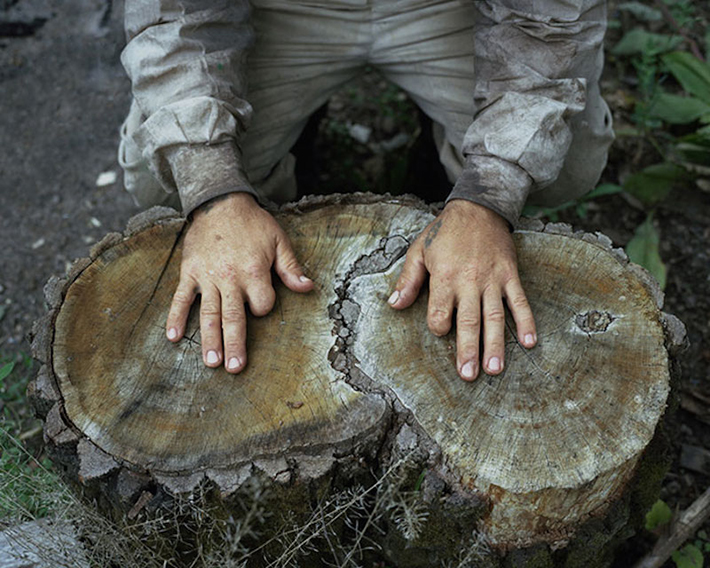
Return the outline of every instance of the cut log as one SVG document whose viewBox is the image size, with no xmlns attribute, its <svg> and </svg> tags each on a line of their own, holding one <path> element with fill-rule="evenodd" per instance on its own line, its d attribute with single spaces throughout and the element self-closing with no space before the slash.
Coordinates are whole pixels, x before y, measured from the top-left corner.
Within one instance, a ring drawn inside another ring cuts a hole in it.
<svg viewBox="0 0 710 568">
<path fill-rule="evenodd" d="M 277 284 L 277 305 L 267 317 L 248 319 L 249 366 L 237 376 L 202 365 L 197 309 L 193 309 L 185 338 L 176 345 L 165 340 L 164 323 L 179 273 L 184 221 L 166 209 L 153 210 L 132 221 L 125 235 L 111 234 L 62 279 L 50 281 L 46 292 L 51 313 L 36 327 L 35 354 L 45 365 L 29 391 L 39 412 L 46 416 L 45 438 L 70 479 L 115 518 L 132 518 L 175 506 L 183 497 L 211 492 L 224 515 L 243 515 L 237 496 L 257 478 L 270 489 L 270 526 L 253 539 L 249 566 L 285 565 L 289 546 L 325 550 L 344 566 L 353 556 L 332 543 L 370 538 L 396 566 L 433 566 L 475 554 L 495 566 L 593 566 L 607 563 L 614 543 L 627 536 L 634 488 L 660 482 L 663 460 L 648 450 L 666 407 L 670 381 L 669 356 L 684 340 L 682 324 L 661 312 L 662 294 L 652 278 L 601 235 L 574 233 L 568 226 L 533 223 L 514 234 L 521 277 L 537 321 L 539 344 L 529 352 L 516 342 L 512 320 L 507 321 L 505 372 L 469 383 L 459 380 L 454 363 L 455 331 L 440 339 L 427 332 L 425 292 L 410 309 L 398 313 L 386 305 L 408 247 L 436 212 L 415 199 L 358 195 L 307 199 L 276 212 L 299 257 L 317 284 L 312 294 L 298 295 Z M 321 534 L 305 531 L 307 543 L 283 545 L 292 523 L 312 523 L 314 512 L 333 520 Z M 343 498 L 369 511 L 366 522 L 346 523 L 347 513 L 324 513 L 323 503 L 343 503 Z M 356 486 L 365 495 L 352 498 Z"/>
</svg>

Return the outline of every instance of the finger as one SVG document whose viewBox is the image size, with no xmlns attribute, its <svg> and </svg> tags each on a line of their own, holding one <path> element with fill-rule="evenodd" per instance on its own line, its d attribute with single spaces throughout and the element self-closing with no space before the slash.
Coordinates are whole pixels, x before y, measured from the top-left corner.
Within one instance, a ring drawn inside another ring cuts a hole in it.
<svg viewBox="0 0 710 568">
<path fill-rule="evenodd" d="M 532 311 L 521 284 L 519 278 L 513 278 L 507 284 L 505 288 L 505 295 L 507 303 L 515 321 L 517 331 L 518 341 L 527 348 L 531 348 L 535 346 L 537 342 L 537 338 L 536 327 Z"/>
<path fill-rule="evenodd" d="M 201 293 L 200 323 L 203 359 L 205 363 L 208 367 L 216 367 L 220 365 L 222 361 L 221 305 L 219 292 L 214 285 L 209 284 L 204 286 Z"/>
<path fill-rule="evenodd" d="M 221 296 L 221 310 L 225 368 L 230 373 L 238 373 L 245 367 L 247 359 L 246 344 L 246 316 L 243 296 L 238 289 L 234 288 Z"/>
<path fill-rule="evenodd" d="M 430 280 L 427 319 L 428 326 L 431 332 L 438 336 L 442 336 L 447 334 L 451 327 L 454 302 L 454 296 L 453 289 L 449 283 L 445 282 L 433 275 Z"/>
<path fill-rule="evenodd" d="M 252 314 L 259 317 L 264 316 L 270 312 L 274 305 L 276 296 L 269 276 L 265 276 L 264 278 L 250 281 L 247 285 L 247 293 L 246 295 L 250 310 Z"/>
<path fill-rule="evenodd" d="M 457 308 L 457 369 L 462 379 L 469 381 L 473 380 L 478 376 L 479 368 L 480 322 L 480 299 L 476 293 L 459 300 Z"/>
<path fill-rule="evenodd" d="M 426 278 L 427 274 L 421 247 L 415 243 L 407 253 L 403 268 L 394 290 L 388 300 L 389 305 L 397 309 L 403 309 L 408 307 L 415 301 Z"/>
<path fill-rule="evenodd" d="M 305 292 L 310 291 L 313 287 L 313 281 L 305 275 L 296 257 L 288 237 L 285 234 L 277 239 L 276 257 L 274 264 L 274 269 L 285 285 L 291 290 L 297 292 Z"/>
<path fill-rule="evenodd" d="M 505 322 L 505 315 L 503 303 L 500 291 L 496 288 L 490 287 L 485 292 L 483 298 L 483 315 L 484 349 L 483 363 L 485 371 L 491 375 L 496 375 L 502 372 L 504 365 L 505 341 L 504 342 Z"/>
<path fill-rule="evenodd" d="M 175 342 L 179 341 L 183 336 L 185 332 L 187 321 L 191 307 L 197 295 L 197 287 L 195 282 L 190 278 L 181 278 L 177 288 L 173 296 L 166 323 L 166 335 L 169 340 Z"/>
</svg>

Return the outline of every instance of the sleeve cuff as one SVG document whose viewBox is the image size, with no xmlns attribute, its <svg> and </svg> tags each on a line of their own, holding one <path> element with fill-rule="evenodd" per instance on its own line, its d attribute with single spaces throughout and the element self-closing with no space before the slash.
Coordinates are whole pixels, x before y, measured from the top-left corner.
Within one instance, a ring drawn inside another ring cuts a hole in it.
<svg viewBox="0 0 710 568">
<path fill-rule="evenodd" d="M 447 199 L 446 203 L 454 199 L 464 199 L 478 204 L 488 208 L 500 215 L 509 222 L 512 227 L 516 227 L 529 192 L 533 182 L 532 178 L 519 166 L 495 157 L 467 156 L 464 168 L 462 173 Z"/>
<path fill-rule="evenodd" d="M 250 184 L 242 167 L 236 143 L 230 141 L 213 145 L 181 145 L 165 150 L 165 156 L 169 164 L 181 201 L 184 215 L 187 216 L 204 203 L 222 195 L 235 192 L 248 192 L 260 201 L 259 195 Z"/>
</svg>

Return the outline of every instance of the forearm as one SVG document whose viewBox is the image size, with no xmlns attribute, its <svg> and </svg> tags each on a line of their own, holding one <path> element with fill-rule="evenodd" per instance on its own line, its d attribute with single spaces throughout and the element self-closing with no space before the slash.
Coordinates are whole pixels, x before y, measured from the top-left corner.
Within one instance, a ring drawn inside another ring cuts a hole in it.
<svg viewBox="0 0 710 568">
<path fill-rule="evenodd" d="M 146 119 L 133 137 L 148 159 L 151 169 L 166 190 L 179 192 L 186 214 L 202 203 L 218 195 L 233 191 L 246 191 L 255 195 L 242 169 L 239 141 L 248 125 L 252 111 L 245 97 L 244 61 L 253 35 L 248 23 L 249 11 L 248 1 L 233 1 L 224 6 L 207 1 L 184 3 L 173 0 L 127 0 L 126 5 L 126 28 L 128 43 L 122 55 L 122 61 L 132 82 L 133 95 Z"/>
<path fill-rule="evenodd" d="M 606 8 L 603 0 L 574 3 L 553 1 L 544 3 L 546 14 L 526 12 L 530 5 L 519 0 L 482 0 L 474 2 L 479 13 L 474 33 L 475 47 L 475 117 L 465 137 L 462 149 L 466 161 L 464 172 L 449 198 L 467 199 L 485 205 L 503 216 L 514 226 L 529 194 L 543 190 L 556 179 L 564 163 L 572 138 L 570 119 L 585 109 L 588 85 L 599 80 L 602 66 L 602 43 L 606 25 Z"/>
</svg>

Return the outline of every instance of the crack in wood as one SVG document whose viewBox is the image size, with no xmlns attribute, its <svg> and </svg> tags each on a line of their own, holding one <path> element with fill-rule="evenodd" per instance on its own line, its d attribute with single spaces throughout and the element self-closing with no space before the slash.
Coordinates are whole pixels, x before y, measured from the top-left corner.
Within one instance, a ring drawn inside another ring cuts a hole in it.
<svg viewBox="0 0 710 568">
<path fill-rule="evenodd" d="M 342 278 L 340 285 L 335 287 L 336 300 L 328 306 L 329 317 L 335 321 L 331 332 L 335 338 L 334 344 L 328 354 L 328 360 L 333 368 L 344 375 L 346 383 L 358 392 L 373 393 L 382 393 L 381 388 L 375 388 L 374 382 L 368 377 L 368 385 L 361 384 L 360 381 L 354 381 L 351 372 L 355 362 L 350 348 L 356 340 L 354 329 L 361 314 L 360 306 L 349 297 L 350 288 L 354 280 L 358 277 L 386 272 L 405 255 L 412 242 L 403 235 L 396 234 L 381 238 L 377 246 L 371 252 L 362 254 L 352 264 L 350 268 Z"/>
</svg>

